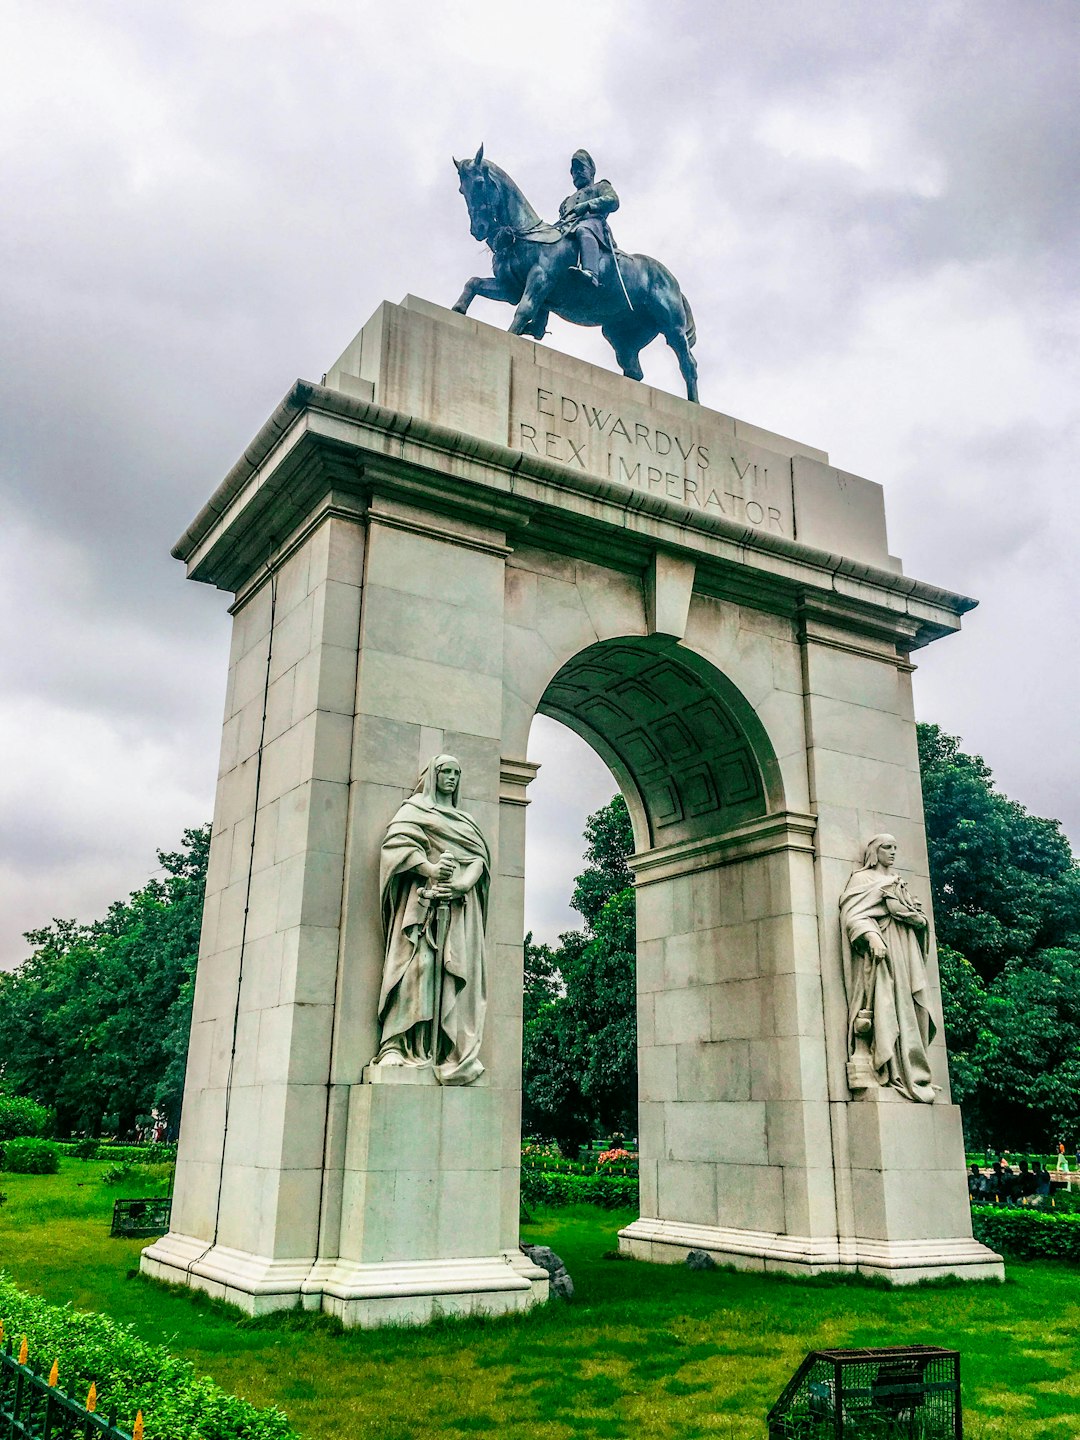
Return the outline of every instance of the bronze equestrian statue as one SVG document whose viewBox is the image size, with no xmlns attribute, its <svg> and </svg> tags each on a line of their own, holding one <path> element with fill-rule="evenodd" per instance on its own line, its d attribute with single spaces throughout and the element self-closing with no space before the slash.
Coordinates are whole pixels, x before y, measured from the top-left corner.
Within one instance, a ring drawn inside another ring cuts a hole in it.
<svg viewBox="0 0 1080 1440">
<path fill-rule="evenodd" d="M 454 161 L 469 212 L 471 235 L 491 248 L 493 278 L 470 278 L 453 309 L 464 314 L 475 295 L 516 305 L 510 332 L 544 338 L 550 311 L 575 324 L 601 327 L 625 376 L 641 381 L 640 351 L 661 333 L 674 351 L 691 401 L 698 401 L 697 364 L 691 351 L 697 335 L 690 306 L 670 270 L 650 257 L 617 250 L 606 219 L 620 204 L 616 193 L 608 180 L 595 181 L 595 167 L 587 151 L 576 151 L 570 167 L 576 191 L 561 204 L 559 221 L 554 227 L 543 222 L 508 174 L 484 157 L 482 144 L 473 160 Z"/>
</svg>

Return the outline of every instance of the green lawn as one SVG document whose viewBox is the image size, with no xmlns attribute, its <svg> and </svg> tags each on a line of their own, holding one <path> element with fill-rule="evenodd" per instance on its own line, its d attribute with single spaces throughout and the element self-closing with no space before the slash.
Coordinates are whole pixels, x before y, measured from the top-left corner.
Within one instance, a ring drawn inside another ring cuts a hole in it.
<svg viewBox="0 0 1080 1440">
<path fill-rule="evenodd" d="M 1073 1440 L 1080 1432 L 1080 1275 L 1053 1262 L 1013 1263 L 1006 1285 L 956 1283 L 899 1292 L 855 1281 L 798 1281 L 723 1271 L 701 1274 L 607 1258 L 628 1215 L 587 1209 L 538 1212 L 526 1238 L 551 1244 L 564 1258 L 577 1287 L 577 1299 L 516 1320 L 452 1322 L 422 1330 L 340 1333 L 324 1321 L 287 1316 L 257 1323 L 238 1321 L 235 1312 L 130 1277 L 142 1243 L 108 1239 L 108 1216 L 117 1193 L 138 1194 L 128 1182 L 120 1193 L 99 1184 L 100 1164 L 65 1159 L 60 1177 L 0 1176 L 0 1266 L 26 1289 L 130 1322 L 143 1338 L 167 1344 L 221 1384 L 258 1404 L 280 1404 L 306 1440 L 455 1440 L 478 1433 L 513 1440 L 569 1440 L 573 1437 L 740 1437 L 762 1438 L 767 1410 L 806 1350 L 823 1346 L 932 1342 L 962 1351 L 967 1440 Z"/>
</svg>

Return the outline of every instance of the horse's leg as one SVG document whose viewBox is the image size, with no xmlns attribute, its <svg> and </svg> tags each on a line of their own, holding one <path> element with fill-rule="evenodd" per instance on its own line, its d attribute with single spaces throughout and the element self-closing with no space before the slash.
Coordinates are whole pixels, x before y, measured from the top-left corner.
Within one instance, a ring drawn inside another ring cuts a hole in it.
<svg viewBox="0 0 1080 1440">
<path fill-rule="evenodd" d="M 666 341 L 675 354 L 687 389 L 687 399 L 693 402 L 698 402 L 698 368 L 696 360 L 692 353 L 688 340 L 685 319 L 681 319 L 679 323 L 664 331 Z"/>
<path fill-rule="evenodd" d="M 693 318 L 675 279 L 668 274 L 666 278 L 669 283 L 658 287 L 660 303 L 657 316 L 659 330 L 676 356 L 687 391 L 687 398 L 692 402 L 698 402 L 698 367 L 691 348 L 691 336 L 693 332 Z"/>
<path fill-rule="evenodd" d="M 605 326 L 601 331 L 614 350 L 617 362 L 624 375 L 638 381 L 644 379 L 639 357 L 643 342 L 640 332 L 636 329 L 632 330 L 617 327 L 613 328 Z"/>
<path fill-rule="evenodd" d="M 523 294 L 508 331 L 513 334 L 536 334 L 536 327 L 539 323 L 545 326 L 548 312 L 545 305 L 548 296 L 554 285 L 557 273 L 547 252 L 562 249 L 561 245 L 543 246 L 543 253 L 528 273 Z"/>
<path fill-rule="evenodd" d="M 515 295 L 506 289 L 506 285 L 495 277 L 472 277 L 466 284 L 459 298 L 451 308 L 455 312 L 465 314 L 472 301 L 476 296 L 506 303 L 515 303 Z"/>
</svg>

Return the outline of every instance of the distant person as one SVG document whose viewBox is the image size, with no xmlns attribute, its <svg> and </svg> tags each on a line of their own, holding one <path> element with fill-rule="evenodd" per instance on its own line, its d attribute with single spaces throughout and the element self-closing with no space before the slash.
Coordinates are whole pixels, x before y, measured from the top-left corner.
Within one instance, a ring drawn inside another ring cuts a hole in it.
<svg viewBox="0 0 1080 1440">
<path fill-rule="evenodd" d="M 1040 1200 L 1045 1200 L 1049 1198 L 1051 1185 L 1049 1171 L 1037 1160 L 1034 1165 L 1034 1170 L 1036 1182 L 1036 1197 Z"/>
<path fill-rule="evenodd" d="M 1065 1150 L 1064 1143 L 1059 1143 L 1057 1161 L 1057 1171 L 1068 1173 L 1069 1169 L 1069 1165 Z"/>
<path fill-rule="evenodd" d="M 1005 1196 L 1005 1174 L 1002 1162 L 998 1159 L 994 1161 L 989 1178 L 990 1198 L 996 1203 L 1003 1203 Z"/>
<path fill-rule="evenodd" d="M 973 1162 L 968 1173 L 968 1183 L 969 1199 L 974 1203 L 982 1203 L 986 1198 L 986 1178 L 977 1162 Z"/>
<path fill-rule="evenodd" d="M 1030 1167 L 1027 1159 L 1022 1159 L 1019 1164 L 1019 1188 L 1021 1201 L 1026 1201 L 1035 1195 L 1037 1186 L 1036 1176 Z"/>
</svg>

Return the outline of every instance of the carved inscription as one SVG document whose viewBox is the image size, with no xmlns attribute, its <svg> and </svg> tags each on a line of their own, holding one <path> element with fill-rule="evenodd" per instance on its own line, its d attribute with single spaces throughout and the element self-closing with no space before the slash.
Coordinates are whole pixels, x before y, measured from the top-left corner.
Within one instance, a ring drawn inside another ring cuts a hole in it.
<svg viewBox="0 0 1080 1440">
<path fill-rule="evenodd" d="M 787 476 L 783 472 L 770 482 L 768 465 L 748 456 L 747 448 L 720 437 L 707 443 L 694 435 L 681 434 L 671 425 L 631 418 L 552 388 L 533 386 L 529 396 L 535 402 L 528 420 L 515 417 L 512 441 L 522 451 L 608 478 L 699 510 L 783 534 L 790 533 L 783 509 L 769 495 Z M 776 465 L 783 468 L 783 458 L 777 455 Z"/>
</svg>

